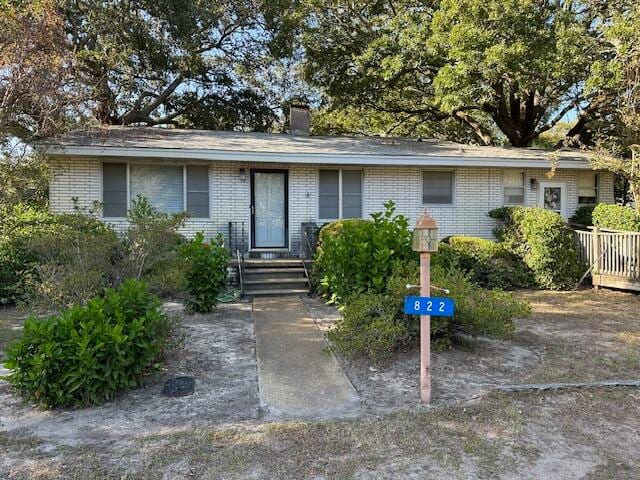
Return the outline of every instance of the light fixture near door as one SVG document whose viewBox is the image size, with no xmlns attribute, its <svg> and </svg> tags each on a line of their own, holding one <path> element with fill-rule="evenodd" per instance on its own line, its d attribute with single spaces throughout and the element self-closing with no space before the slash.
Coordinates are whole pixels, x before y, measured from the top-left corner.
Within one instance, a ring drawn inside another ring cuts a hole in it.
<svg viewBox="0 0 640 480">
<path fill-rule="evenodd" d="M 247 176 L 247 172 L 245 168 L 240 168 L 239 171 L 239 177 L 241 182 L 246 182 Z"/>
</svg>

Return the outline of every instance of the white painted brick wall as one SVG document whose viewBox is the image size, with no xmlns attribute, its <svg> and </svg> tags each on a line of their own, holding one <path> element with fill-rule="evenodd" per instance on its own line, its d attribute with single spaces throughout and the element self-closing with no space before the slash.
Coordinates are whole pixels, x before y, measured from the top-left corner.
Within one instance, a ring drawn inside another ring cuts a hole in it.
<svg viewBox="0 0 640 480">
<path fill-rule="evenodd" d="M 249 173 L 251 168 L 266 168 L 285 169 L 289 170 L 289 234 L 291 250 L 299 252 L 301 223 L 316 221 L 318 196 L 318 167 L 301 164 L 279 164 L 212 162 L 210 166 L 211 200 L 210 220 L 189 220 L 181 232 L 189 237 L 201 230 L 208 239 L 218 233 L 228 234 L 228 221 L 244 221 L 248 231 L 250 223 L 250 184 Z M 441 236 L 461 234 L 491 238 L 495 223 L 487 215 L 488 211 L 503 205 L 502 170 L 491 168 L 458 168 L 454 170 L 455 192 L 453 205 L 425 205 L 438 222 Z M 390 199 L 396 201 L 397 213 L 407 215 L 412 225 L 425 207 L 422 203 L 421 169 L 417 167 L 364 167 L 364 197 L 363 208 L 365 216 L 383 209 L 383 204 Z M 101 159 L 76 158 L 51 161 L 50 205 L 53 212 L 73 212 L 72 197 L 77 197 L 79 206 L 88 207 L 101 199 Z M 577 206 L 577 171 L 558 170 L 551 181 L 565 182 L 567 186 L 567 214 L 572 216 Z M 525 174 L 526 182 L 526 204 L 537 205 L 539 193 L 531 189 L 530 180 L 547 181 L 546 170 L 527 170 Z M 613 174 L 602 172 L 600 183 L 600 201 L 613 203 Z M 125 221 L 110 222 L 118 229 L 126 228 Z M 242 181 L 239 171 L 243 167 L 246 171 L 246 179 Z"/>
</svg>

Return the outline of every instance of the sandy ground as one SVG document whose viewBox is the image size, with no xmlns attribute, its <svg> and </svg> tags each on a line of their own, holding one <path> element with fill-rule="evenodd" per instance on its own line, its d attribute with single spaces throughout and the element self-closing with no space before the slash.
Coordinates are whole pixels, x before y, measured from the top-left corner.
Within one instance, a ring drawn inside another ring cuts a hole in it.
<svg viewBox="0 0 640 480">
<path fill-rule="evenodd" d="M 257 376 L 254 357 L 253 327 L 250 303 L 223 305 L 212 315 L 185 315 L 182 327 L 184 340 L 178 350 L 171 353 L 166 360 L 166 366 L 158 377 L 148 379 L 143 387 L 126 393 L 114 400 L 98 407 L 73 410 L 44 411 L 23 403 L 13 392 L 7 382 L 0 382 L 0 432 L 4 435 L 20 437 L 35 437 L 41 441 L 40 448 L 46 451 L 54 450 L 59 446 L 74 446 L 104 443 L 114 445 L 129 443 L 130 439 L 142 433 L 146 435 L 164 434 L 184 427 L 257 418 L 259 414 L 257 395 Z M 170 398 L 160 395 L 165 379 L 183 375 L 194 376 L 196 381 L 195 393 L 190 397 Z M 180 306 L 168 304 L 166 308 L 174 314 L 182 314 Z M 5 456 L 2 462 L 11 464 L 11 459 Z"/>
<path fill-rule="evenodd" d="M 339 359 L 361 397 L 363 415 L 356 420 L 290 421 L 265 421 L 259 412 L 250 304 L 223 305 L 214 315 L 186 317 L 184 327 L 187 336 L 182 350 L 168 360 L 164 377 L 180 374 L 196 376 L 196 395 L 181 400 L 160 397 L 161 378 L 96 409 L 44 412 L 18 402 L 6 384 L 0 384 L 0 478 L 85 479 L 121 478 L 302 479 L 455 478 L 636 479 L 640 470 L 640 391 L 636 389 L 609 389 L 510 394 L 490 393 L 492 386 L 516 383 L 599 380 L 640 377 L 640 296 L 622 293 L 582 291 L 578 292 L 520 292 L 533 306 L 532 318 L 518 321 L 518 330 L 510 341 L 467 340 L 460 347 L 434 354 L 434 405 L 426 408 L 417 405 L 417 350 L 403 352 L 390 364 L 375 367 L 360 359 Z M 325 328 L 338 317 L 336 310 L 314 299 L 305 302 L 318 324 Z"/>
</svg>

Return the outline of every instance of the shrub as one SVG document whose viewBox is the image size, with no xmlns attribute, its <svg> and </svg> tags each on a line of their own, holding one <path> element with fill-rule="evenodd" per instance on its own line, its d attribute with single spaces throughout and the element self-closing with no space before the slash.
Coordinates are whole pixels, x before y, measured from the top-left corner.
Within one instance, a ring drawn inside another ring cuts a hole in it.
<svg viewBox="0 0 640 480">
<path fill-rule="evenodd" d="M 417 284 L 419 280 L 419 263 L 413 260 L 396 263 L 384 293 L 360 293 L 348 298 L 343 309 L 343 316 L 329 332 L 328 336 L 334 348 L 341 353 L 352 355 L 364 355 L 375 361 L 383 360 L 400 348 L 415 341 L 419 333 L 419 317 L 402 313 L 405 295 L 418 294 L 418 289 L 407 289 L 407 284 Z M 450 260 L 447 246 L 435 255 L 431 273 L 433 285 L 449 289 L 450 293 L 446 295 L 434 289 L 433 296 L 449 296 L 456 301 L 455 317 L 431 317 L 431 339 L 435 350 L 449 347 L 456 332 L 503 338 L 515 330 L 513 319 L 528 316 L 531 311 L 527 303 L 519 300 L 511 293 L 498 290 L 486 290 L 472 283 L 466 274 L 455 268 L 444 267 Z"/>
<path fill-rule="evenodd" d="M 217 298 L 226 284 L 228 272 L 229 254 L 225 247 L 222 235 L 218 235 L 210 244 L 204 243 L 204 235 L 199 231 L 193 239 L 181 246 L 181 255 L 188 263 L 186 278 L 186 284 L 189 296 L 187 300 L 186 305 L 189 311 L 207 313 L 212 311 L 217 303 Z"/>
<path fill-rule="evenodd" d="M 117 242 L 115 232 L 103 223 L 79 211 L 75 213 L 54 215 L 44 210 L 20 205 L 0 211 L 0 303 L 12 303 L 26 301 L 33 306 L 57 307 L 67 305 L 76 301 L 84 301 L 100 292 L 111 283 L 113 253 Z"/>
<path fill-rule="evenodd" d="M 589 226 L 593 225 L 593 219 L 592 217 L 595 206 L 583 206 L 578 208 L 573 216 L 569 220 L 569 222 L 575 224 L 585 226 Z"/>
<path fill-rule="evenodd" d="M 145 374 L 157 367 L 157 362 L 168 345 L 172 326 L 171 322 L 161 310 L 159 299 L 149 293 L 145 284 L 134 280 L 127 280 L 116 290 L 106 290 L 104 297 L 93 298 L 83 306 L 75 306 L 64 311 L 59 315 L 41 319 L 32 316 L 26 320 L 22 337 L 8 347 L 6 366 L 12 371 L 7 380 L 27 399 L 47 408 L 58 407 L 76 407 L 98 404 L 112 397 L 116 392 L 137 386 Z"/>
<path fill-rule="evenodd" d="M 314 263 L 314 275 L 323 292 L 332 295 L 334 300 L 341 300 L 357 292 L 370 291 L 374 293 L 380 293 L 384 291 L 395 262 L 402 261 L 416 256 L 411 249 L 411 232 L 408 227 L 408 219 L 401 215 L 395 215 L 395 204 L 391 200 L 385 204 L 385 213 L 373 213 L 371 221 L 359 219 L 342 220 L 325 225 L 320 232 L 319 244 Z"/>
<path fill-rule="evenodd" d="M 150 204 L 146 198 L 139 196 L 132 202 L 131 209 L 126 213 L 129 226 L 124 236 L 124 247 L 126 254 L 126 261 L 128 269 L 123 277 L 134 277 L 138 279 L 144 278 L 156 269 L 161 270 L 166 267 L 162 263 L 170 264 L 174 262 L 178 255 L 177 247 L 182 243 L 183 237 L 178 233 L 178 229 L 183 226 L 187 218 L 186 213 L 174 214 L 167 214 L 159 211 Z"/>
<path fill-rule="evenodd" d="M 379 361 L 387 357 L 395 350 L 411 338 L 410 333 L 405 325 L 398 320 L 399 316 L 396 303 L 388 299 L 386 295 L 371 293 L 362 293 L 351 298 L 344 308 L 342 317 L 328 333 L 328 337 L 335 349 L 340 352 L 349 355 L 358 354 L 366 356 L 375 362 Z"/>
<path fill-rule="evenodd" d="M 432 317 L 432 336 L 440 347 L 449 345 L 454 332 L 459 331 L 475 336 L 482 335 L 501 338 L 515 330 L 513 319 L 525 317 L 531 313 L 527 303 L 517 299 L 515 294 L 497 289 L 484 289 L 470 280 L 469 275 L 458 269 L 444 267 L 439 260 L 432 265 L 431 274 L 432 286 L 449 289 L 449 294 L 433 289 L 432 295 L 450 297 L 456 302 L 454 317 Z M 405 295 L 419 295 L 418 288 L 407 290 L 406 284 L 419 284 L 419 263 L 412 261 L 397 266 L 389 282 L 389 294 L 395 299 L 401 310 Z M 440 253 L 435 255 L 436 260 Z"/>
<path fill-rule="evenodd" d="M 514 207 L 493 210 L 488 214 L 493 218 L 500 220 L 504 223 L 496 229 L 495 233 L 505 249 L 521 258 L 531 271 L 536 285 L 543 288 L 560 289 L 573 287 L 579 278 L 580 272 L 580 265 L 577 247 L 574 239 L 573 232 L 559 214 L 539 208 L 527 207 Z"/>
<path fill-rule="evenodd" d="M 618 205 L 598 204 L 593 211 L 593 225 L 605 228 L 617 230 L 632 231 L 636 232 L 640 231 L 640 214 L 636 213 L 632 208 Z"/>
<path fill-rule="evenodd" d="M 469 274 L 472 281 L 484 287 L 505 289 L 524 288 L 532 286 L 533 280 L 530 270 L 517 256 L 508 251 L 499 243 L 489 240 L 476 237 L 454 236 L 445 240 L 450 247 L 453 255 L 456 259 L 456 266 Z"/>
</svg>

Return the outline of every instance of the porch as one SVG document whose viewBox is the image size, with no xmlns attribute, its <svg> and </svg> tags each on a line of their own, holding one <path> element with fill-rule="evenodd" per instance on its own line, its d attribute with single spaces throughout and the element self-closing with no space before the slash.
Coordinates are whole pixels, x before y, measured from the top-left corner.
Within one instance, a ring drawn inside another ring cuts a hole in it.
<svg viewBox="0 0 640 480">
<path fill-rule="evenodd" d="M 636 291 L 640 291 L 640 232 L 632 232 L 598 228 L 589 226 L 587 230 L 575 230 L 576 239 L 579 247 L 581 261 L 588 268 L 587 273 L 591 273 L 593 287 L 605 287 Z"/>
</svg>

